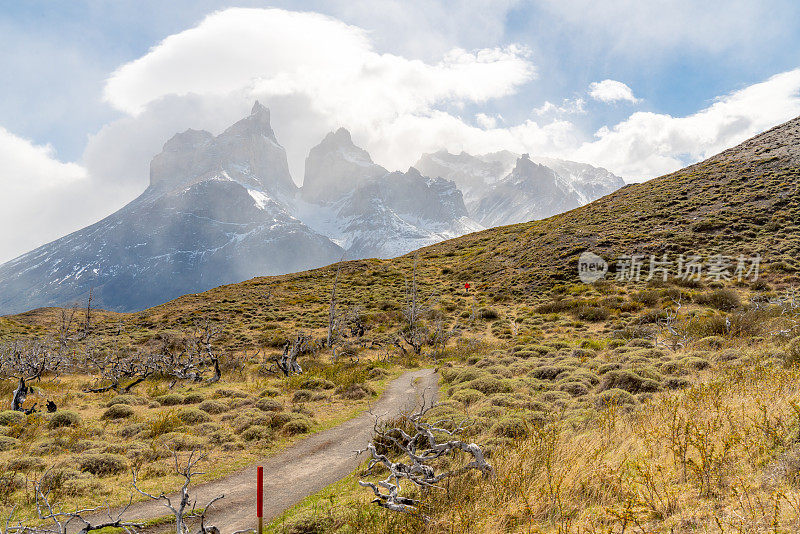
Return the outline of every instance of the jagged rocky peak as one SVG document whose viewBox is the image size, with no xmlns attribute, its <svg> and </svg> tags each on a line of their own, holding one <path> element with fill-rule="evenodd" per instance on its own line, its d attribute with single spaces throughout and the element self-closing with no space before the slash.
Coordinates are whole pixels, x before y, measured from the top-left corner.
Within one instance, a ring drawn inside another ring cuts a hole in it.
<svg viewBox="0 0 800 534">
<path fill-rule="evenodd" d="M 256 100 L 251 110 L 250 115 L 240 120 L 230 127 L 220 136 L 263 135 L 272 140 L 277 142 L 274 131 L 271 126 L 270 117 L 271 117 L 269 109 Z"/>
<path fill-rule="evenodd" d="M 279 196 L 290 196 L 296 189 L 289 172 L 285 150 L 278 142 L 270 123 L 270 111 L 256 100 L 249 116 L 240 120 L 216 137 L 205 131 L 189 130 L 175 136 L 166 143 L 162 152 L 151 160 L 150 186 L 157 189 L 167 189 L 183 187 L 208 179 L 221 179 L 235 181 L 268 194 Z"/>
<path fill-rule="evenodd" d="M 328 202 L 337 200 L 365 183 L 388 173 L 386 169 L 374 163 L 367 151 L 354 144 L 349 131 L 344 128 L 340 128 L 330 133 L 316 146 L 311 149 L 305 163 L 305 173 L 302 191 L 303 198 L 310 202 Z"/>
<path fill-rule="evenodd" d="M 152 159 L 150 166 L 150 185 L 154 187 L 173 184 L 182 184 L 193 178 L 208 173 L 215 165 L 207 156 L 209 149 L 214 143 L 214 136 L 208 131 L 190 129 L 175 135 L 165 143 L 161 152 Z"/>
<path fill-rule="evenodd" d="M 525 153 L 520 156 L 517 160 L 514 168 L 509 175 L 504 180 L 514 184 L 542 188 L 542 194 L 551 193 L 563 187 L 562 182 L 554 171 L 550 168 L 532 161 L 529 154 Z"/>
</svg>

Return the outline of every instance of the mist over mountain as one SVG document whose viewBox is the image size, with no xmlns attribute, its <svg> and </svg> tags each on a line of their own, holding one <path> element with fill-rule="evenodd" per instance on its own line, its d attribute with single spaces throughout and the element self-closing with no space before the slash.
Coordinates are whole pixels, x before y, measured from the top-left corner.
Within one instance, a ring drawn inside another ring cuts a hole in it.
<svg viewBox="0 0 800 534">
<path fill-rule="evenodd" d="M 442 177 L 454 181 L 463 192 L 466 206 L 471 217 L 485 227 L 511 224 L 549 217 L 595 200 L 624 186 L 624 180 L 604 169 L 587 164 L 556 159 L 532 157 L 527 154 L 520 155 L 505 151 L 476 156 L 465 153 L 452 154 L 444 150 L 430 154 L 424 154 L 415 165 L 423 174 Z"/>
<path fill-rule="evenodd" d="M 152 306 L 181 295 L 259 276 L 294 272 L 329 264 L 342 258 L 391 257 L 488 227 L 546 217 L 578 206 L 624 185 L 620 179 L 607 171 L 583 164 L 555 160 L 537 161 L 505 151 L 479 156 L 441 152 L 423 155 L 416 166 L 404 172 L 392 172 L 373 162 L 368 152 L 354 144 L 349 132 L 342 128 L 328 134 L 307 156 L 303 186 L 299 189 L 291 178 L 285 152 L 271 126 L 269 110 L 257 102 L 247 116 L 216 136 L 206 131 L 189 129 L 172 137 L 150 163 L 150 185 L 138 198 L 103 220 L 0 265 L 0 313 L 14 313 L 37 307 L 84 302 L 91 289 L 97 306 L 116 311 L 130 311 Z"/>
</svg>

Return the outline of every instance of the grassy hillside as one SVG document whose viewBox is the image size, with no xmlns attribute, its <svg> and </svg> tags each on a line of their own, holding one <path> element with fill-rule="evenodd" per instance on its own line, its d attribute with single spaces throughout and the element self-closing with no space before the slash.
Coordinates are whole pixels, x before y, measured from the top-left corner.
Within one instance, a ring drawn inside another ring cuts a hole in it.
<svg viewBox="0 0 800 534">
<path fill-rule="evenodd" d="M 365 407 L 392 373 L 423 363 L 441 368 L 443 403 L 432 416 L 471 421 L 466 437 L 484 446 L 498 474 L 491 480 L 469 475 L 442 488 L 419 493 L 430 522 L 376 508 L 353 479 L 295 509 L 272 527 L 278 531 L 305 532 L 509 531 L 514 532 L 733 531 L 785 530 L 800 519 L 800 488 L 797 484 L 797 372 L 800 314 L 790 291 L 798 282 L 800 246 L 800 122 L 799 118 L 697 165 L 642 184 L 632 185 L 584 207 L 545 220 L 487 230 L 442 243 L 394 260 L 358 260 L 285 276 L 259 278 L 184 297 L 131 315 L 93 310 L 87 334 L 83 302 L 74 311 L 65 351 L 80 355 L 73 370 L 43 379 L 27 403 L 54 398 L 64 414 L 0 415 L 0 508 L 20 502 L 24 513 L 32 514 L 31 485 L 50 466 L 64 473 L 59 495 L 69 503 L 124 500 L 131 466 L 147 466 L 147 487 L 174 487 L 164 440 L 183 450 L 202 445 L 217 466 L 209 476 L 218 476 L 256 457 L 279 449 L 301 434 L 329 426 Z M 613 262 L 623 254 L 763 256 L 758 281 L 668 280 L 579 282 L 576 262 L 583 251 L 592 251 Z M 222 380 L 212 384 L 154 375 L 127 392 L 91 393 L 86 388 L 102 382 L 88 356 L 179 353 L 206 323 L 221 328 L 212 350 L 221 357 Z M 55 340 L 68 309 L 46 308 L 0 319 L 0 341 Z M 299 357 L 305 374 L 286 378 L 268 372 L 271 357 L 302 332 L 318 341 Z M 422 348 L 418 355 L 403 340 L 413 278 L 417 278 Z M 331 289 L 337 280 L 337 307 L 343 319 L 336 355 L 320 343 L 327 333 Z M 2 380 L 0 394 L 7 399 L 16 382 Z"/>
<path fill-rule="evenodd" d="M 612 260 L 622 254 L 723 254 L 732 256 L 762 254 L 764 276 L 770 280 L 797 281 L 800 253 L 800 180 L 800 119 L 795 119 L 710 159 L 677 172 L 641 184 L 631 185 L 588 205 L 549 219 L 487 230 L 425 248 L 417 252 L 422 293 L 449 309 L 464 312 L 474 305 L 537 304 L 556 284 L 577 284 L 577 257 L 586 249 Z M 282 340 L 298 329 L 320 329 L 326 326 L 328 296 L 337 269 L 336 265 L 301 273 L 255 279 L 180 298 L 142 312 L 131 314 L 104 314 L 98 326 L 106 332 L 124 330 L 131 333 L 133 343 L 140 342 L 154 331 L 180 329 L 199 315 L 226 323 L 231 348 L 263 345 L 271 337 Z M 391 260 L 344 261 L 340 274 L 340 292 L 345 305 L 357 306 L 377 333 L 389 330 L 404 293 L 404 284 L 411 271 L 415 254 Z M 5 318 L 0 325 L 1 336 L 23 331 L 43 333 L 58 322 L 59 310 L 45 309 Z M 477 300 L 463 295 L 463 283 L 470 282 L 477 292 Z"/>
</svg>

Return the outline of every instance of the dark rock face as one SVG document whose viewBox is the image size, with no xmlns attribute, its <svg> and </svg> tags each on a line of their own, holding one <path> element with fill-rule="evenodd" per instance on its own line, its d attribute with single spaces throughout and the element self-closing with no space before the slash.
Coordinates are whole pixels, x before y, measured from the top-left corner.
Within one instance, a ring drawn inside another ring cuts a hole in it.
<svg viewBox="0 0 800 534">
<path fill-rule="evenodd" d="M 269 125 L 269 112 L 256 102 L 252 114 L 216 137 L 207 132 L 190 130 L 171 138 L 151 163 L 151 185 L 140 197 L 105 219 L 0 266 L 0 313 L 11 313 L 49 305 L 61 305 L 82 301 L 92 287 L 97 305 L 110 310 L 129 311 L 148 307 L 187 293 L 193 293 L 257 276 L 298 271 L 331 263 L 341 258 L 342 248 L 291 216 L 288 203 L 297 190 L 291 179 L 283 150 Z"/>
</svg>

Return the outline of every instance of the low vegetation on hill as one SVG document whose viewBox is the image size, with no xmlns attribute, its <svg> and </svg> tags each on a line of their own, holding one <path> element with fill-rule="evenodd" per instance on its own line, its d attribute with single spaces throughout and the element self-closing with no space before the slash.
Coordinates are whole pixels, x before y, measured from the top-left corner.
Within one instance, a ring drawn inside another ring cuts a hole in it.
<svg viewBox="0 0 800 534">
<path fill-rule="evenodd" d="M 423 364 L 440 371 L 440 404 L 424 416 L 442 439 L 452 432 L 482 447 L 494 469 L 460 471 L 467 459 L 461 451 L 435 458 L 440 467 L 460 473 L 429 487 L 401 486 L 407 514 L 373 505 L 374 494 L 357 483 L 385 479 L 381 466 L 349 478 L 293 509 L 270 526 L 278 532 L 599 532 L 791 531 L 800 519 L 799 409 L 800 311 L 798 300 L 800 133 L 795 120 L 705 162 L 644 184 L 628 187 L 580 209 L 541 221 L 493 229 L 445 242 L 393 260 L 352 261 L 298 274 L 256 279 L 181 298 L 138 313 L 118 314 L 98 310 L 42 309 L 0 319 L 0 396 L 18 409 L 0 412 L 0 508 L 33 517 L 37 486 L 69 505 L 105 500 L 124 503 L 136 469 L 141 488 L 169 490 L 182 482 L 168 470 L 170 452 L 203 448 L 215 466 L 206 477 L 223 475 L 308 433 L 333 424 L 365 408 L 392 374 Z M 759 276 L 629 279 L 613 272 L 620 255 L 760 257 Z M 578 257 L 591 251 L 611 261 L 612 273 L 590 285 L 578 281 Z M 383 443 L 387 462 L 399 460 L 399 451 Z M 406 421 L 383 435 L 398 436 Z"/>
</svg>

